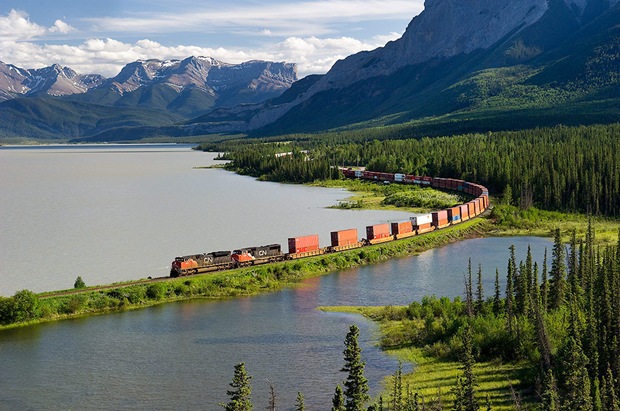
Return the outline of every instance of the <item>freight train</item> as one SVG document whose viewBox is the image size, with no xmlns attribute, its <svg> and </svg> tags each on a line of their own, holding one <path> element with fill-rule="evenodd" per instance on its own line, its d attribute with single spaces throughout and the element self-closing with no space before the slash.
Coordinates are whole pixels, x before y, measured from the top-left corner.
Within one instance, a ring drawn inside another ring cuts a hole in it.
<svg viewBox="0 0 620 411">
<path fill-rule="evenodd" d="M 414 216 L 407 221 L 371 225 L 366 227 L 366 237 L 360 239 L 356 228 L 331 232 L 331 245 L 327 247 L 319 247 L 319 235 L 288 238 L 288 253 L 283 253 L 281 244 L 273 244 L 243 248 L 231 251 L 220 251 L 176 257 L 171 266 L 170 276 L 175 277 L 236 268 L 321 255 L 397 240 L 426 233 L 460 223 L 479 215 L 489 207 L 489 194 L 487 188 L 481 185 L 458 179 L 444 178 L 355 170 L 349 168 L 341 170 L 347 178 L 356 178 L 388 183 L 413 184 L 441 189 L 461 192 L 471 195 L 474 199 L 464 204 L 426 214 Z"/>
</svg>

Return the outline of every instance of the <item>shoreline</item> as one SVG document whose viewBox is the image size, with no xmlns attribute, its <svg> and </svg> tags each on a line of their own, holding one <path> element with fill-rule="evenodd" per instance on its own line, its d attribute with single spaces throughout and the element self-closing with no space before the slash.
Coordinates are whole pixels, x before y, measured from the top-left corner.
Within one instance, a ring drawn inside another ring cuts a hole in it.
<svg viewBox="0 0 620 411">
<path fill-rule="evenodd" d="M 176 278 L 164 278 L 156 282 L 140 283 L 132 282 L 92 287 L 69 294 L 54 296 L 45 296 L 49 294 L 75 291 L 71 290 L 52 291 L 38 294 L 31 293 L 36 297 L 37 317 L 23 321 L 0 326 L 0 330 L 68 319 L 143 308 L 161 304 L 198 299 L 224 300 L 241 296 L 251 296 L 297 286 L 301 280 L 329 274 L 339 270 L 382 262 L 392 258 L 412 256 L 428 250 L 462 240 L 485 237 L 493 230 L 493 225 L 487 217 L 480 217 L 457 225 L 423 235 L 342 252 L 264 265 L 254 266 L 228 271 L 201 274 Z"/>
</svg>

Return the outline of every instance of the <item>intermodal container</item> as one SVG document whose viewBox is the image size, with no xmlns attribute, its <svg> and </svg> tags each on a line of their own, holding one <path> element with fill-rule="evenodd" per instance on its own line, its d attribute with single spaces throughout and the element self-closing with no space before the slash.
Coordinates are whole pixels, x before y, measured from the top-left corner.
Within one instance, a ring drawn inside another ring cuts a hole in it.
<svg viewBox="0 0 620 411">
<path fill-rule="evenodd" d="M 405 234 L 413 232 L 413 228 L 412 223 L 411 221 L 405 221 L 403 222 L 397 222 L 391 223 L 392 234 L 395 235 L 401 234 Z"/>
<path fill-rule="evenodd" d="M 471 201 L 467 203 L 469 213 L 469 217 L 472 218 L 476 216 L 477 214 L 476 215 L 475 203 L 472 201 Z"/>
<path fill-rule="evenodd" d="M 420 226 L 426 224 L 431 224 L 433 220 L 431 214 L 423 214 L 425 215 L 420 215 L 412 217 L 409 217 L 415 230 L 415 226 Z"/>
<path fill-rule="evenodd" d="M 319 235 L 309 235 L 307 236 L 289 238 L 288 241 L 289 252 L 290 254 L 307 252 L 314 251 L 319 249 Z"/>
<path fill-rule="evenodd" d="M 394 175 L 394 181 L 397 182 L 401 182 L 401 183 L 405 181 L 406 174 L 397 173 L 395 174 Z"/>
<path fill-rule="evenodd" d="M 461 211 L 460 206 L 456 206 L 449 209 L 447 209 L 448 220 L 451 222 L 459 222 L 461 219 Z"/>
<path fill-rule="evenodd" d="M 366 227 L 366 231 L 367 239 L 369 240 L 385 238 L 390 236 L 390 224 L 385 223 L 383 224 L 379 224 Z"/>
<path fill-rule="evenodd" d="M 449 178 L 446 183 L 446 188 L 452 190 L 456 190 L 458 186 L 458 184 L 457 180 Z"/>
<path fill-rule="evenodd" d="M 425 223 L 427 224 L 423 224 L 414 227 L 417 233 L 417 234 L 421 234 L 432 231 L 436 228 L 431 224 L 433 223 Z"/>
<path fill-rule="evenodd" d="M 469 208 L 466 203 L 459 206 L 461 207 L 460 208 L 461 220 L 464 221 L 469 219 Z"/>
<path fill-rule="evenodd" d="M 343 230 L 331 232 L 331 246 L 344 246 L 352 244 L 359 242 L 359 238 L 358 236 L 357 229 L 346 229 L 348 230 Z"/>
<path fill-rule="evenodd" d="M 449 222 L 448 217 L 447 210 L 442 210 L 440 211 L 432 212 L 432 220 L 433 226 L 434 226 L 438 228 L 442 228 L 448 225 Z"/>
<path fill-rule="evenodd" d="M 482 211 L 480 204 L 480 202 L 479 198 L 475 198 L 475 199 L 471 201 L 474 203 L 476 212 L 476 215 L 480 215 Z"/>
</svg>

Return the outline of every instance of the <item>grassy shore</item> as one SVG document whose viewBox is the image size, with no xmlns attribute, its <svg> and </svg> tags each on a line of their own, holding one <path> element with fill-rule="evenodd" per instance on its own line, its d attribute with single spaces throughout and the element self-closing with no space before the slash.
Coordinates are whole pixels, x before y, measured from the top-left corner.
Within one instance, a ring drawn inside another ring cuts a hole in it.
<svg viewBox="0 0 620 411">
<path fill-rule="evenodd" d="M 427 404 L 439 401 L 449 408 L 455 399 L 452 390 L 455 386 L 457 377 L 462 375 L 461 363 L 432 356 L 426 353 L 424 349 L 415 346 L 399 344 L 395 346 L 389 342 L 392 334 L 402 334 L 405 323 L 399 318 L 390 318 L 385 314 L 387 310 L 396 312 L 406 307 L 362 307 L 338 306 L 336 307 L 319 307 L 320 310 L 330 312 L 344 312 L 362 315 L 378 323 L 382 348 L 390 355 L 394 356 L 404 363 L 412 364 L 413 371 L 402 376 L 402 384 L 404 388 L 409 387 L 412 393 L 417 393 Z M 479 385 L 476 388 L 477 396 L 483 409 L 486 403 L 487 395 L 493 410 L 501 411 L 515 410 L 514 395 L 517 395 L 522 404 L 527 404 L 533 402 L 532 393 L 523 381 L 527 377 L 528 365 L 522 361 L 516 363 L 496 361 L 489 361 L 475 363 L 474 371 Z M 394 376 L 384 379 L 381 395 L 385 404 L 391 400 L 394 381 Z M 416 325 L 407 323 L 406 326 L 415 329 Z M 422 324 L 416 327 L 423 328 Z"/>
<path fill-rule="evenodd" d="M 101 289 L 86 289 L 76 294 L 48 297 L 49 293 L 40 294 L 28 307 L 26 315 L 20 315 L 17 322 L 4 323 L 0 328 L 12 327 L 81 316 L 133 309 L 169 302 L 201 298 L 222 299 L 276 291 L 293 286 L 303 279 L 322 275 L 347 268 L 376 263 L 392 258 L 418 254 L 423 251 L 465 239 L 483 236 L 493 228 L 488 219 L 479 218 L 451 227 L 424 235 L 343 252 L 303 259 L 214 273 L 184 277 L 140 284 L 126 285 L 119 283 L 118 287 Z M 0 299 L 0 319 L 3 304 L 10 304 L 13 297 Z"/>
</svg>

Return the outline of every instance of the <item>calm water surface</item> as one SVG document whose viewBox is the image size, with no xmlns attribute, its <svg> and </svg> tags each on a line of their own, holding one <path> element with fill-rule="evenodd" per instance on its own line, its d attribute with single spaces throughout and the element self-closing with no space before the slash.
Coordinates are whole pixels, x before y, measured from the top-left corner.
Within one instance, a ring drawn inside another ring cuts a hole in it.
<svg viewBox="0 0 620 411">
<path fill-rule="evenodd" d="M 0 295 L 11 295 L 16 291 L 26 288 L 36 292 L 71 288 L 78 274 L 89 285 L 168 275 L 171 261 L 178 255 L 276 243 L 286 246 L 288 237 L 319 233 L 322 245 L 328 245 L 330 231 L 357 227 L 362 237 L 366 225 L 408 219 L 409 213 L 394 212 L 333 210 L 325 208 L 348 196 L 344 190 L 318 188 L 262 182 L 219 169 L 195 169 L 217 163 L 212 153 L 193 152 L 188 145 L 112 145 L 108 146 L 77 146 L 0 148 Z"/>
<path fill-rule="evenodd" d="M 345 376 L 340 372 L 344 337 L 351 323 L 359 324 L 367 377 L 371 382 L 371 393 L 377 394 L 382 377 L 392 374 L 397 366 L 397 362 L 377 349 L 377 327 L 356 315 L 317 312 L 316 307 L 323 305 L 362 305 L 407 304 L 428 294 L 460 296 L 469 257 L 476 269 L 482 263 L 486 293 L 492 293 L 495 268 L 499 267 L 504 279 L 509 245 L 516 245 L 519 259 L 524 259 L 528 244 L 532 246 L 536 259 L 541 263 L 543 250 L 552 245 L 548 240 L 537 238 L 489 238 L 466 241 L 426 252 L 418 256 L 396 259 L 381 264 L 342 271 L 331 275 L 307 280 L 298 288 L 271 294 L 219 302 L 199 301 L 170 304 L 142 310 L 74 320 L 2 332 L 0 336 L 0 409 L 20 410 L 25 409 L 195 409 L 218 410 L 217 402 L 226 401 L 226 393 L 236 363 L 244 361 L 252 379 L 255 409 L 263 409 L 268 403 L 269 379 L 276 388 L 281 410 L 291 410 L 298 390 L 303 392 L 308 410 L 328 410 L 336 382 L 340 384 Z"/>
<path fill-rule="evenodd" d="M 303 392 L 308 410 L 328 410 L 335 385 L 345 378 L 340 371 L 344 337 L 351 323 L 359 324 L 366 370 L 373 395 L 379 391 L 381 378 L 394 372 L 398 363 L 377 349 L 377 327 L 356 315 L 317 312 L 320 305 L 368 305 L 407 304 L 428 294 L 460 296 L 469 257 L 475 268 L 482 262 L 487 293 L 492 292 L 495 268 L 505 273 L 509 245 L 515 244 L 521 259 L 530 243 L 539 262 L 550 241 L 537 238 L 468 240 L 425 253 L 304 281 L 299 288 L 248 298 L 223 301 L 193 301 L 0 332 L 0 410 L 222 409 L 216 405 L 225 400 L 236 362 L 245 361 L 252 380 L 255 409 L 266 408 L 270 381 L 275 385 L 281 411 L 292 409 L 297 391 Z M 104 147 L 0 149 L 0 294 L 8 295 L 24 287 L 36 291 L 71 287 L 78 274 L 91 284 L 167 274 L 173 255 L 285 241 L 288 236 L 318 233 L 326 245 L 331 230 L 354 227 L 362 231 L 365 225 L 408 218 L 404 213 L 345 211 L 324 209 L 347 195 L 344 191 L 258 182 L 220 170 L 192 168 L 214 163 L 213 156 L 176 146 Z"/>
</svg>

